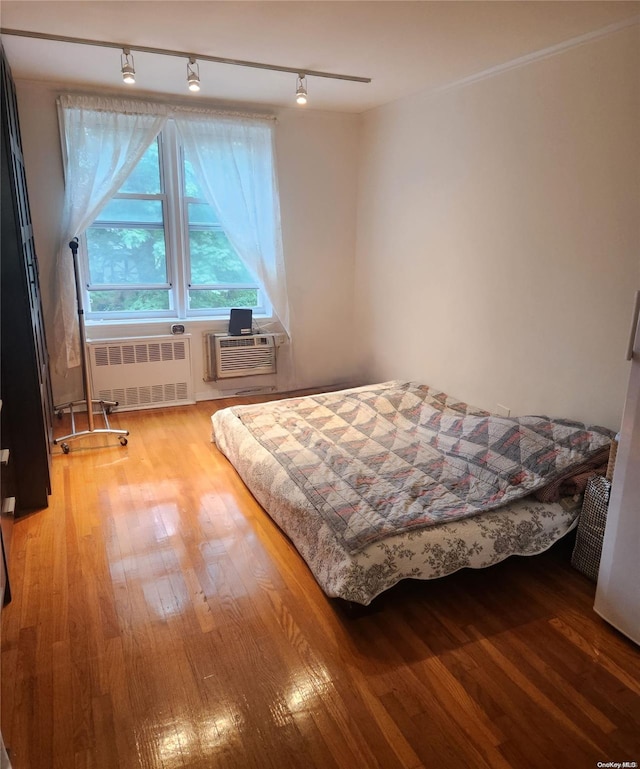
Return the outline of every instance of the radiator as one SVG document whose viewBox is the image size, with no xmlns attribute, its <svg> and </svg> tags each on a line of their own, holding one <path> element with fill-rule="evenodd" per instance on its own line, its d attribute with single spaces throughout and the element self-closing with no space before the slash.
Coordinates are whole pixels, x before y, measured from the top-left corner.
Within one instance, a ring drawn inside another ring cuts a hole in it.
<svg viewBox="0 0 640 769">
<path fill-rule="evenodd" d="M 205 333 L 203 337 L 205 354 L 205 381 L 211 381 L 234 377 L 252 376 L 276 373 L 276 345 L 275 334 L 259 334 L 248 336 L 231 337 L 225 334 Z"/>
<path fill-rule="evenodd" d="M 194 403 L 191 366 L 190 340 L 188 336 L 155 336 L 149 337 L 92 341 L 87 343 L 92 381 L 92 390 L 94 399 L 117 401 L 121 409 L 141 409 Z"/>
</svg>

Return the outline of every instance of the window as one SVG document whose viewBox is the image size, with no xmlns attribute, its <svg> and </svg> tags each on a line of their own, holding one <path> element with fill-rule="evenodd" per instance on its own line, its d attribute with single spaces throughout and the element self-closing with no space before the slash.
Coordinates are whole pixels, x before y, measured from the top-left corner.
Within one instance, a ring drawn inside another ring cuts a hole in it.
<svg viewBox="0 0 640 769">
<path fill-rule="evenodd" d="M 152 143 L 126 181 L 87 230 L 83 239 L 82 264 L 86 289 L 86 315 L 91 319 L 163 317 L 228 316 L 231 307 L 252 308 L 257 315 L 270 313 L 263 291 L 229 241 L 212 207 L 206 202 L 188 158 L 180 144 L 175 126 L 169 121 L 156 141 Z"/>
<path fill-rule="evenodd" d="M 234 307 L 249 308 L 258 308 L 260 303 L 259 290 L 257 283 L 233 248 L 221 226 L 212 207 L 206 202 L 197 182 L 190 162 L 186 159 L 183 164 L 184 174 L 184 199 L 188 236 L 189 272 L 188 277 L 188 308 L 193 313 Z"/>
</svg>

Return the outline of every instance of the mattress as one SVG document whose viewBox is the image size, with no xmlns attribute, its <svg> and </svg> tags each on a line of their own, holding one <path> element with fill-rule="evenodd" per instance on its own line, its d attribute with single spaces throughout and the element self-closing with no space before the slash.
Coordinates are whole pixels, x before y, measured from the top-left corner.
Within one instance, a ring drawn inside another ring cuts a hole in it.
<svg viewBox="0 0 640 769">
<path fill-rule="evenodd" d="M 289 538 L 306 563 L 326 595 L 367 606 L 377 596 L 404 579 L 428 580 L 445 576 L 463 568 L 486 568 L 513 555 L 533 555 L 543 552 L 576 526 L 579 509 L 560 503 L 541 503 L 529 496 L 469 517 L 391 534 L 368 544 L 353 552 L 334 531 L 280 462 L 252 433 L 240 418 L 242 411 L 256 406 L 240 406 L 220 410 L 212 416 L 213 439 L 221 452 L 228 458 L 261 506 Z"/>
</svg>

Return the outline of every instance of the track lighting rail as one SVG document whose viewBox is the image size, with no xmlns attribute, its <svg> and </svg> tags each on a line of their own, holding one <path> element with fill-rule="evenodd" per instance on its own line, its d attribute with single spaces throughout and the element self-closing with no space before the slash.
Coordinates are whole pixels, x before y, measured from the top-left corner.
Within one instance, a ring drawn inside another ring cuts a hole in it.
<svg viewBox="0 0 640 769">
<path fill-rule="evenodd" d="M 109 48 L 169 56 L 258 69 L 291 73 L 298 75 L 302 73 L 307 76 L 318 77 L 355 82 L 370 83 L 372 78 L 347 75 L 307 69 L 303 67 L 290 67 L 230 58 L 199 54 L 189 51 L 181 51 L 138 45 L 65 36 L 39 32 L 23 30 L 0 28 L 0 34 L 90 46 Z"/>
</svg>

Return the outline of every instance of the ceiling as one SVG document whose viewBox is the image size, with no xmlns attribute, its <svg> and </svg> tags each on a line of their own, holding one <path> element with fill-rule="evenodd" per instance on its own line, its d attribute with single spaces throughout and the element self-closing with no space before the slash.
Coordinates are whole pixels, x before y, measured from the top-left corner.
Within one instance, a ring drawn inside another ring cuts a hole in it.
<svg viewBox="0 0 640 769">
<path fill-rule="evenodd" d="M 0 8 L 1 27 L 118 43 L 134 47 L 136 85 L 124 86 L 120 74 L 120 51 L 112 49 L 2 35 L 2 40 L 15 78 L 69 83 L 79 87 L 98 86 L 141 94 L 186 95 L 186 59 L 135 52 L 136 45 L 306 69 L 372 78 L 369 84 L 308 77 L 309 103 L 305 108 L 359 113 L 421 90 L 440 88 L 525 57 L 640 18 L 640 2 L 592 1 L 467 1 L 431 2 L 395 0 L 310 0 L 295 2 L 132 0 L 78 0 L 74 1 L 2 0 Z M 212 99 L 261 105 L 294 106 L 295 74 L 213 63 L 200 62 L 202 90 L 194 99 Z"/>
</svg>

